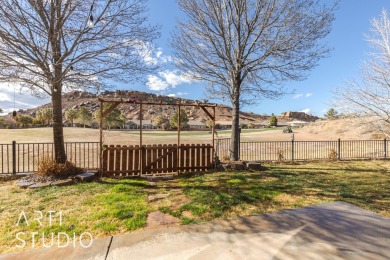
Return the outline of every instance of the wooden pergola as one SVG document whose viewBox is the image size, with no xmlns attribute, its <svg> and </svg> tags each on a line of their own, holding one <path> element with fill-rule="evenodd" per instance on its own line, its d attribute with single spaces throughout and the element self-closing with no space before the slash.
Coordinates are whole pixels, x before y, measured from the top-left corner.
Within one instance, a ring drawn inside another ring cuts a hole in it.
<svg viewBox="0 0 390 260">
<path fill-rule="evenodd" d="M 191 103 L 171 102 L 149 102 L 141 101 L 130 99 L 126 100 L 122 98 L 120 99 L 107 99 L 99 98 L 101 110 L 100 108 L 100 169 L 102 172 L 103 154 L 103 118 L 105 117 L 121 104 L 131 104 L 140 106 L 139 115 L 140 124 L 139 131 L 140 135 L 139 146 L 142 147 L 143 143 L 143 127 L 142 123 L 143 119 L 143 106 L 151 105 L 152 106 L 170 106 L 177 107 L 178 115 L 177 140 L 177 147 L 180 147 L 180 142 L 181 124 L 180 120 L 181 116 L 181 107 L 198 107 L 202 109 L 205 113 L 212 121 L 212 154 L 215 155 L 215 149 L 214 145 L 215 139 L 215 109 L 217 105 L 213 104 L 198 103 L 198 102 L 190 104 Z M 104 107 L 104 103 L 109 103 L 111 104 L 107 109 L 103 111 Z M 206 109 L 208 108 L 212 108 L 212 113 Z"/>
</svg>

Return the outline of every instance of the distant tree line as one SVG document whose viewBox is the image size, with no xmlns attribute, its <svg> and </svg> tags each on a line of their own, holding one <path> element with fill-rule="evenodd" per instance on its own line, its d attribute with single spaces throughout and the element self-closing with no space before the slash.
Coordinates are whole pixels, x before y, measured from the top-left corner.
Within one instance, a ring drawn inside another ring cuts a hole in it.
<svg viewBox="0 0 390 260">
<path fill-rule="evenodd" d="M 52 108 L 44 108 L 37 110 L 34 114 L 30 115 L 18 113 L 16 117 L 5 117 L 0 119 L 0 127 L 10 128 L 14 128 L 18 127 L 22 128 L 31 127 L 38 127 L 51 126 L 53 119 L 53 112 Z M 96 111 L 93 113 L 86 108 L 82 107 L 79 109 L 68 109 L 65 113 L 65 117 L 68 122 L 64 120 L 64 125 L 73 127 L 76 123 L 77 126 L 90 127 L 98 128 L 100 120 L 100 110 Z M 126 120 L 126 117 L 117 109 L 116 109 L 104 119 L 104 128 L 120 127 L 121 128 Z"/>
</svg>

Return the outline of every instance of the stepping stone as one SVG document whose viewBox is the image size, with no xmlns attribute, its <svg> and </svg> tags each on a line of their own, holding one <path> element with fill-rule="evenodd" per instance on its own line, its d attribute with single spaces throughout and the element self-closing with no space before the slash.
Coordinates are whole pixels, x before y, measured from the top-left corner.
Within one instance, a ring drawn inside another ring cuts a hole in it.
<svg viewBox="0 0 390 260">
<path fill-rule="evenodd" d="M 246 166 L 243 164 L 231 164 L 232 169 L 237 171 L 241 171 L 246 169 Z"/>
<path fill-rule="evenodd" d="M 50 182 L 47 182 L 43 183 L 36 183 L 30 186 L 28 186 L 28 188 L 33 189 L 47 187 L 48 187 L 52 184 Z"/>
<path fill-rule="evenodd" d="M 159 211 L 155 211 L 157 212 L 152 212 L 148 214 L 147 221 L 147 225 L 145 229 L 148 230 L 152 229 L 156 229 L 164 227 L 179 225 L 181 224 L 181 220 L 172 216 L 168 214 L 165 214 Z"/>
<path fill-rule="evenodd" d="M 170 180 L 174 179 L 174 176 L 172 175 L 164 175 L 166 176 L 161 176 L 162 178 L 162 180 Z"/>
<path fill-rule="evenodd" d="M 59 180 L 51 183 L 51 186 L 63 186 L 70 185 L 74 184 L 74 181 L 71 179 L 65 179 L 63 180 Z"/>
<path fill-rule="evenodd" d="M 262 168 L 261 163 L 253 162 L 251 162 L 247 164 L 247 168 L 250 170 L 260 171 L 263 170 L 263 166 Z"/>
<path fill-rule="evenodd" d="M 95 173 L 93 172 L 88 172 L 80 174 L 75 177 L 76 179 L 80 179 L 82 181 L 92 181 L 95 177 Z"/>
<path fill-rule="evenodd" d="M 35 184 L 35 182 L 22 180 L 20 180 L 16 182 L 17 185 L 22 188 L 26 188 L 34 184 Z"/>
<path fill-rule="evenodd" d="M 153 195 L 149 195 L 148 198 L 148 202 L 157 201 L 155 200 L 163 199 L 169 196 L 169 194 L 155 194 Z"/>
<path fill-rule="evenodd" d="M 225 171 L 228 171 L 232 169 L 232 166 L 229 164 L 222 164 L 222 168 L 223 167 Z"/>
</svg>

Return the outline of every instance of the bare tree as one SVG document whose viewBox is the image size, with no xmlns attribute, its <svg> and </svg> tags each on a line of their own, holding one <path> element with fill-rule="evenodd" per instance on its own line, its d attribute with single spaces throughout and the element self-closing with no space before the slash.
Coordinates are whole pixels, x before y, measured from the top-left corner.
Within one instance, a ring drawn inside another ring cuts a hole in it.
<svg viewBox="0 0 390 260">
<path fill-rule="evenodd" d="M 88 1 L 76 0 L 0 0 L 0 81 L 12 82 L 30 90 L 35 95 L 51 95 L 53 110 L 53 128 L 55 155 L 57 163 L 63 163 L 66 159 L 62 123 L 62 109 L 61 96 L 64 91 L 83 88 L 94 88 L 107 86 L 117 81 L 127 81 L 137 79 L 152 70 L 153 65 L 148 59 L 148 44 L 158 37 L 158 28 L 148 25 L 145 15 L 145 0 L 92 0 Z"/>
<path fill-rule="evenodd" d="M 371 20 L 371 33 L 365 36 L 366 40 L 369 44 L 372 50 L 369 54 L 369 59 L 364 62 L 361 68 L 361 78 L 349 81 L 342 87 L 335 91 L 335 104 L 346 113 L 361 116 L 366 116 L 374 124 L 372 125 L 390 136 L 388 130 L 390 127 L 390 20 L 386 10 L 383 10 L 379 19 L 375 18 Z"/>
<path fill-rule="evenodd" d="M 330 49 L 320 42 L 330 31 L 337 2 L 329 1 L 325 4 L 318 0 L 179 0 L 180 8 L 188 15 L 188 21 L 179 22 L 179 27 L 172 44 L 176 51 L 177 67 L 194 78 L 207 84 L 207 90 L 212 98 L 229 100 L 233 107 L 231 149 L 230 160 L 238 160 L 239 115 L 240 105 L 244 102 L 257 102 L 263 98 L 277 98 L 287 92 L 281 85 L 285 80 L 301 80 L 307 76 L 307 72 L 315 66 L 320 59 L 328 55 Z"/>
</svg>

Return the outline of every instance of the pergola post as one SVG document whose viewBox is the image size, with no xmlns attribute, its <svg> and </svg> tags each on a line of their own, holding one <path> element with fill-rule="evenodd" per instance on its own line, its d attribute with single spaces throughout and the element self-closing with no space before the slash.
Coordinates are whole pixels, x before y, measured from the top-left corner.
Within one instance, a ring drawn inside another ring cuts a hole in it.
<svg viewBox="0 0 390 260">
<path fill-rule="evenodd" d="M 181 121 L 181 107 L 179 103 L 178 108 L 178 125 L 177 123 L 178 131 L 177 148 L 177 154 L 179 158 L 180 156 L 180 137 Z M 177 160 L 177 163 L 180 164 L 180 160 Z M 180 170 L 178 170 L 177 174 L 179 174 Z M 180 165 L 178 165 L 178 168 L 182 166 Z"/>
<path fill-rule="evenodd" d="M 215 158 L 215 107 L 213 107 L 213 111 L 212 126 L 212 146 L 213 144 L 212 153 Z"/>
<path fill-rule="evenodd" d="M 103 100 L 100 100 L 100 134 L 100 143 L 99 148 L 100 146 L 100 152 L 99 156 L 100 160 L 99 165 L 101 178 L 103 175 Z"/>
<path fill-rule="evenodd" d="M 142 103 L 140 103 L 140 108 L 139 113 L 140 125 L 139 123 L 140 129 L 140 164 L 139 162 L 140 168 L 140 176 L 142 176 L 143 172 L 143 154 L 144 156 L 143 149 L 143 140 L 142 136 L 143 130 L 143 121 L 142 123 L 143 117 L 143 110 Z"/>
<path fill-rule="evenodd" d="M 177 125 L 178 129 L 178 139 L 177 144 L 179 148 L 180 145 L 180 137 L 181 121 L 181 107 L 182 106 L 178 105 L 178 121 Z"/>
</svg>

